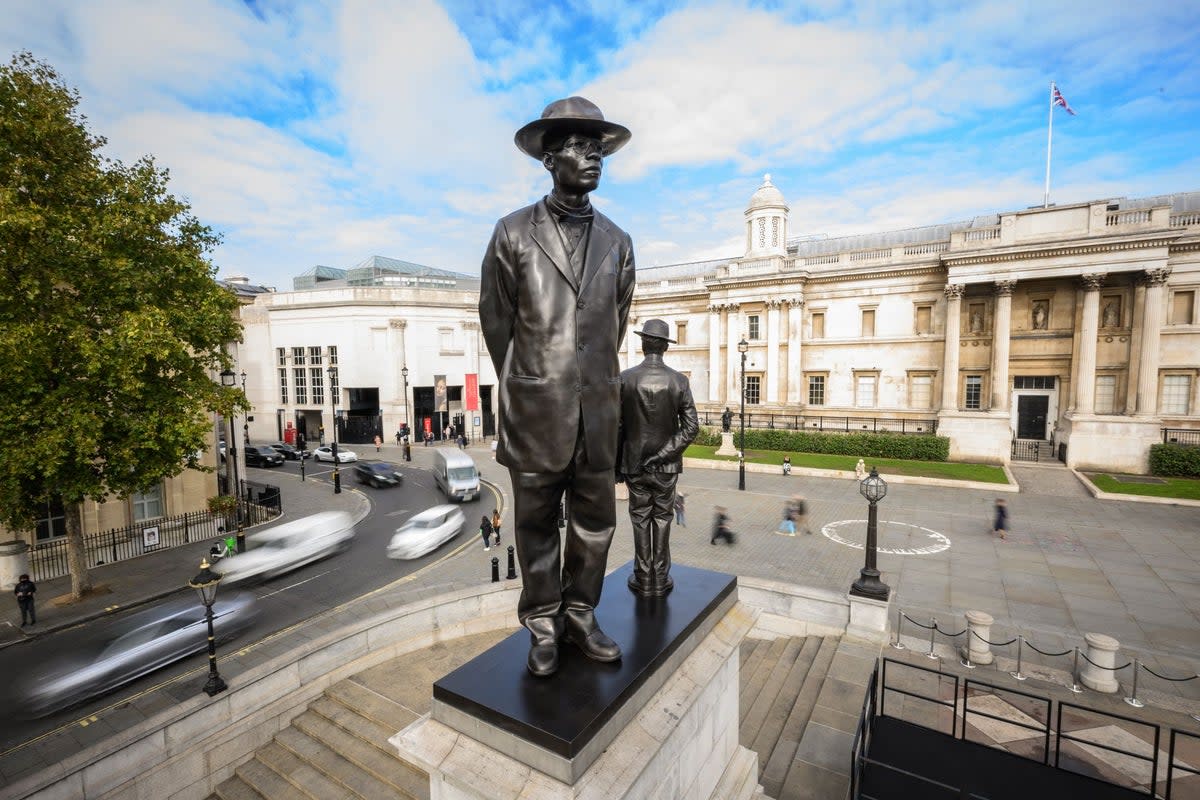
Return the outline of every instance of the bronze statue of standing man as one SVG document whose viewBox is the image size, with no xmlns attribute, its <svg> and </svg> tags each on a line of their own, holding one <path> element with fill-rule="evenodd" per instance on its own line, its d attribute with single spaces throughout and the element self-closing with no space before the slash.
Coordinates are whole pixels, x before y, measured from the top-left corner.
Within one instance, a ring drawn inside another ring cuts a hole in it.
<svg viewBox="0 0 1200 800">
<path fill-rule="evenodd" d="M 636 281 L 631 237 L 591 206 L 588 195 L 599 186 L 603 158 L 618 150 L 632 136 L 627 128 L 605 120 L 599 108 L 584 98 L 572 97 L 549 104 L 540 117 L 516 132 L 517 147 L 540 162 L 553 177 L 553 191 L 542 199 L 499 220 L 482 262 L 479 311 L 482 331 L 498 376 L 500 431 L 496 460 L 509 468 L 514 498 L 514 537 L 523 583 L 517 616 L 532 636 L 527 668 L 537 676 L 551 675 L 559 668 L 559 640 L 571 641 L 593 660 L 609 662 L 621 659 L 620 647 L 598 627 L 594 612 L 600 598 L 609 548 L 616 524 L 615 477 L 620 387 L 618 352 L 624 336 Z M 565 494 L 567 511 L 565 539 L 561 546 L 557 515 Z"/>
</svg>

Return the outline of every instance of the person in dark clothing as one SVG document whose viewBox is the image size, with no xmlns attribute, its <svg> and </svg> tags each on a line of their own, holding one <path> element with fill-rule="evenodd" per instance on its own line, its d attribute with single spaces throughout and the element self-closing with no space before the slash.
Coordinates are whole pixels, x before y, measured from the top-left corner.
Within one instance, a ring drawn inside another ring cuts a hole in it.
<svg viewBox="0 0 1200 800">
<path fill-rule="evenodd" d="M 735 536 L 729 527 L 729 518 L 726 513 L 726 509 L 721 506 L 714 506 L 714 516 L 710 544 L 715 545 L 718 538 L 722 538 L 731 545 L 735 543 Z"/>
<path fill-rule="evenodd" d="M 30 579 L 28 574 L 21 574 L 19 581 L 13 589 L 21 612 L 22 620 L 21 628 L 27 625 L 36 625 L 36 612 L 34 602 L 34 596 L 36 592 L 36 586 Z"/>
<path fill-rule="evenodd" d="M 998 498 L 995 502 L 995 509 L 994 534 L 999 536 L 1002 540 L 1006 538 L 1006 533 L 1009 526 L 1009 522 L 1006 501 L 1002 498 Z"/>
<path fill-rule="evenodd" d="M 486 514 L 481 516 L 480 534 L 484 544 L 484 551 L 490 551 L 492 542 L 493 528 L 489 518 Z"/>
</svg>

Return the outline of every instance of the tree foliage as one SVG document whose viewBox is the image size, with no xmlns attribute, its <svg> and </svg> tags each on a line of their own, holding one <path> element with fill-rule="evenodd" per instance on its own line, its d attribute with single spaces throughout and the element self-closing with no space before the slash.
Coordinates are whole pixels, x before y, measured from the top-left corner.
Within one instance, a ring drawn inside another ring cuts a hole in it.
<svg viewBox="0 0 1200 800">
<path fill-rule="evenodd" d="M 196 463 L 196 454 L 205 448 L 214 412 L 227 414 L 246 405 L 240 391 L 221 387 L 211 375 L 230 364 L 222 345 L 240 336 L 236 298 L 214 281 L 215 270 L 206 256 L 219 239 L 193 216 L 188 205 L 167 193 L 168 173 L 147 156 L 128 166 L 101 155 L 105 140 L 89 132 L 78 109 L 79 97 L 49 65 L 21 52 L 0 69 L 0 358 L 6 373 L 0 400 L 0 440 L 6 444 L 0 463 L 0 524 L 26 530 L 44 511 L 48 497 L 56 495 L 76 512 L 83 499 L 100 500 L 144 490 Z"/>
</svg>

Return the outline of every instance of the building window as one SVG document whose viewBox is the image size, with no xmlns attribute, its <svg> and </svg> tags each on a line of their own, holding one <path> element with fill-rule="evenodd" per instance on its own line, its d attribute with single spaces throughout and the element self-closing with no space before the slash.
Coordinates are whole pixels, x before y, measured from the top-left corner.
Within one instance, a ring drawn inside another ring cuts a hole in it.
<svg viewBox="0 0 1200 800">
<path fill-rule="evenodd" d="M 1014 376 L 1014 389 L 1054 389 L 1056 382 L 1055 376 Z"/>
<path fill-rule="evenodd" d="M 1162 381 L 1162 389 L 1160 395 L 1160 414 L 1185 415 L 1189 413 L 1189 399 L 1191 388 L 1191 377 L 1187 375 L 1164 375 Z"/>
<path fill-rule="evenodd" d="M 454 351 L 454 332 L 452 328 L 445 327 L 439 329 L 439 345 L 441 353 L 448 353 Z"/>
<path fill-rule="evenodd" d="M 308 401 L 306 375 L 306 371 L 304 367 L 293 368 L 295 400 L 297 405 L 307 405 Z"/>
<path fill-rule="evenodd" d="M 857 374 L 855 377 L 855 407 L 871 408 L 876 406 L 876 394 L 878 374 Z"/>
<path fill-rule="evenodd" d="M 982 407 L 982 375 L 968 375 L 965 380 L 964 407 L 969 410 L 980 410 Z"/>
<path fill-rule="evenodd" d="M 303 366 L 306 362 L 305 348 L 301 347 L 293 347 L 292 352 L 293 364 L 296 366 Z"/>
<path fill-rule="evenodd" d="M 322 348 L 318 346 L 311 346 L 308 348 L 309 356 L 309 363 L 312 365 L 320 365 L 322 362 Z"/>
<path fill-rule="evenodd" d="M 687 343 L 687 321 L 676 321 L 676 344 L 683 345 Z"/>
<path fill-rule="evenodd" d="M 337 346 L 329 346 L 328 348 L 329 364 L 336 366 L 338 363 Z"/>
<path fill-rule="evenodd" d="M 47 500 L 40 518 L 36 521 L 35 532 L 35 542 L 41 542 L 66 536 L 65 509 L 60 496 L 54 495 Z"/>
<path fill-rule="evenodd" d="M 287 352 L 286 348 L 281 347 L 277 349 L 277 365 L 284 368 L 287 364 Z"/>
<path fill-rule="evenodd" d="M 811 316 L 811 338 L 816 339 L 821 339 L 825 337 L 825 316 L 824 312 L 814 312 Z"/>
<path fill-rule="evenodd" d="M 159 484 L 144 492 L 136 492 L 131 495 L 132 518 L 135 523 L 164 516 L 162 485 Z"/>
<path fill-rule="evenodd" d="M 826 375 L 810 375 L 808 378 L 808 405 L 823 406 L 825 403 Z"/>
<path fill-rule="evenodd" d="M 1195 290 L 1173 292 L 1171 299 L 1171 315 L 1170 324 L 1179 325 L 1193 324 L 1194 320 L 1195 300 Z"/>
<path fill-rule="evenodd" d="M 930 409 L 932 405 L 932 396 L 933 374 L 911 374 L 909 378 L 909 407 L 913 409 Z"/>
<path fill-rule="evenodd" d="M 873 337 L 875 334 L 875 309 L 862 309 L 861 330 L 861 337 Z"/>
<path fill-rule="evenodd" d="M 1096 377 L 1094 407 L 1095 414 L 1111 414 L 1115 413 L 1116 376 L 1110 375 L 1101 375 Z"/>
<path fill-rule="evenodd" d="M 312 403 L 319 406 L 324 404 L 325 400 L 324 395 L 324 386 L 323 371 L 321 367 L 311 367 L 310 372 Z"/>
<path fill-rule="evenodd" d="M 750 315 L 747 317 L 748 339 L 751 340 L 756 340 L 760 339 L 760 315 Z"/>
<path fill-rule="evenodd" d="M 932 305 L 922 305 L 915 308 L 914 332 L 919 335 L 932 333 Z"/>
<path fill-rule="evenodd" d="M 746 405 L 756 405 L 760 403 L 761 393 L 761 377 L 758 375 L 746 375 L 745 380 Z"/>
<path fill-rule="evenodd" d="M 283 404 L 287 404 L 288 400 L 288 388 L 287 371 L 285 367 L 278 370 L 279 384 L 279 390 L 280 402 Z"/>
</svg>

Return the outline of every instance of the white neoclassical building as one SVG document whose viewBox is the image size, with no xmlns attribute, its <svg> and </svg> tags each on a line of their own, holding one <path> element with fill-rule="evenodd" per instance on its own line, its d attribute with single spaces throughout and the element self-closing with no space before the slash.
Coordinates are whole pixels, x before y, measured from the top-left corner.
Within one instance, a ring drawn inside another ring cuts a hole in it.
<svg viewBox="0 0 1200 800">
<path fill-rule="evenodd" d="M 727 406 L 737 412 L 742 369 L 738 343 L 745 340 L 746 411 L 751 425 L 816 429 L 929 431 L 950 437 L 953 458 L 1005 463 L 1015 453 L 1062 457 L 1069 465 L 1138 472 L 1146 470 L 1148 447 L 1166 437 L 1200 443 L 1200 192 L 1004 212 L 964 222 L 838 238 L 789 238 L 788 205 L 768 175 L 745 211 L 746 252 L 737 258 L 639 269 L 631 330 L 648 318 L 667 319 L 678 342 L 667 355 L 668 362 L 690 376 L 697 405 L 713 417 Z M 637 337 L 630 335 L 625 359 L 637 363 Z"/>
</svg>

